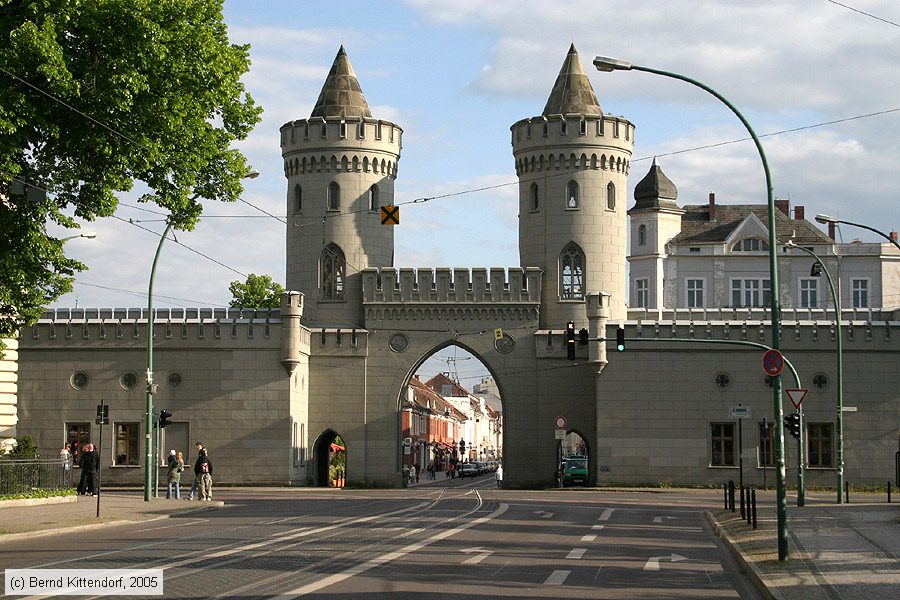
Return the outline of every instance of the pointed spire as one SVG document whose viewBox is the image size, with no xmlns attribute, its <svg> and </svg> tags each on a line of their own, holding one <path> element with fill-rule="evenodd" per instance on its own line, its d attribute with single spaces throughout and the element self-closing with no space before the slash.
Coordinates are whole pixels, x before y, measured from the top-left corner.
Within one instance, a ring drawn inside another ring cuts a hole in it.
<svg viewBox="0 0 900 600">
<path fill-rule="evenodd" d="M 647 174 L 635 187 L 634 191 L 635 205 L 631 210 L 665 209 L 679 209 L 675 201 L 677 197 L 677 189 L 674 183 L 664 174 L 655 156 L 653 163 Z"/>
<path fill-rule="evenodd" d="M 372 116 L 358 81 L 343 46 L 341 46 L 331 68 L 310 117 L 324 117 L 345 116 L 370 117 Z"/>
<path fill-rule="evenodd" d="M 602 112 L 593 89 L 573 43 L 562 66 L 543 112 L 544 116 L 555 114 L 578 114 L 601 115 Z"/>
</svg>

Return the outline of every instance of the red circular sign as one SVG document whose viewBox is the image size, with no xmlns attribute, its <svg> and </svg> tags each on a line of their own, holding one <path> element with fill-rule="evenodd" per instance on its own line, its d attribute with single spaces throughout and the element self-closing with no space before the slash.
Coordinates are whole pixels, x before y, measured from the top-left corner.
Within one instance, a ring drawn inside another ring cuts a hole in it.
<svg viewBox="0 0 900 600">
<path fill-rule="evenodd" d="M 770 349 L 764 354 L 763 361 L 763 367 L 765 372 L 769 375 L 774 377 L 781 374 L 784 366 L 784 359 L 781 353 L 775 349 Z"/>
<path fill-rule="evenodd" d="M 565 429 L 567 425 L 567 421 L 565 417 L 563 416 L 558 416 L 555 420 L 555 425 L 557 429 Z"/>
</svg>

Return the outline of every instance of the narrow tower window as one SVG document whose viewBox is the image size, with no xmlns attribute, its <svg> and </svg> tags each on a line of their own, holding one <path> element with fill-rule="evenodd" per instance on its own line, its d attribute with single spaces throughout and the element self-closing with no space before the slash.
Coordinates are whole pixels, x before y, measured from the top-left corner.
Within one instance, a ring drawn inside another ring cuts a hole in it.
<svg viewBox="0 0 900 600">
<path fill-rule="evenodd" d="M 340 247 L 333 243 L 331 243 L 324 249 L 320 259 L 321 287 L 323 298 L 327 300 L 344 300 L 344 281 L 346 266 L 344 254 Z"/>
<path fill-rule="evenodd" d="M 340 186 L 335 182 L 331 182 L 328 189 L 327 206 L 327 210 L 332 211 L 336 211 L 340 210 Z"/>
<path fill-rule="evenodd" d="M 579 204 L 579 191 L 577 182 L 570 180 L 567 185 L 566 206 L 567 209 L 577 209 Z"/>
<path fill-rule="evenodd" d="M 294 195 L 293 200 L 294 208 L 294 212 L 301 212 L 302 208 L 302 188 L 298 183 L 294 188 Z"/>
<path fill-rule="evenodd" d="M 638 229 L 638 245 L 641 246 L 646 245 L 646 226 L 641 224 Z"/>
<path fill-rule="evenodd" d="M 531 211 L 537 211 L 539 208 L 539 189 L 537 183 L 532 183 L 530 189 L 530 207 Z"/>
<path fill-rule="evenodd" d="M 616 197 L 615 185 L 611 182 L 609 182 L 607 188 L 607 210 L 615 210 L 616 202 Z"/>
<path fill-rule="evenodd" d="M 373 184 L 369 189 L 368 194 L 368 200 L 369 210 L 374 211 L 379 210 L 379 193 L 378 186 Z"/>
<path fill-rule="evenodd" d="M 585 259 L 582 250 L 573 242 L 566 246 L 561 255 L 560 260 L 560 297 L 564 300 L 582 300 L 584 297 L 584 273 Z"/>
</svg>

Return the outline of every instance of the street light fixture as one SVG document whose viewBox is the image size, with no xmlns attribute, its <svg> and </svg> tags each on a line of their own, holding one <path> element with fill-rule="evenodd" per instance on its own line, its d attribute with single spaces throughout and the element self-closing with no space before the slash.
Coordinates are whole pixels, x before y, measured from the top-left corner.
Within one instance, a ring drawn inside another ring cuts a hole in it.
<svg viewBox="0 0 900 600">
<path fill-rule="evenodd" d="M 798 245 L 792 240 L 788 240 L 785 245 L 802 251 L 809 255 L 816 261 L 812 267 L 818 267 L 826 275 L 835 308 L 837 368 L 836 373 L 837 397 L 836 432 L 837 444 L 837 503 L 842 504 L 844 500 L 843 493 L 844 480 L 843 415 L 843 380 L 842 343 L 842 330 L 841 326 L 842 314 L 840 299 L 829 271 L 823 261 L 814 251 Z M 820 222 L 818 215 L 815 219 Z"/>
<path fill-rule="evenodd" d="M 899 249 L 900 249 L 900 243 L 892 236 L 872 227 L 861 224 L 838 219 L 834 217 L 822 214 L 815 215 L 815 219 L 818 223 L 825 224 L 844 224 L 861 228 L 871 231 L 883 237 Z"/>
<path fill-rule="evenodd" d="M 775 209 L 773 187 L 770 171 L 761 142 L 749 123 L 733 104 L 715 90 L 700 82 L 684 75 L 648 67 L 636 65 L 620 59 L 598 56 L 593 61 L 594 66 L 601 72 L 610 72 L 616 70 L 637 70 L 680 80 L 705 90 L 726 105 L 738 118 L 750 134 L 760 157 L 765 175 L 768 211 L 770 280 L 770 295 L 772 342 L 772 349 L 780 350 L 781 345 L 779 288 L 778 281 L 777 254 L 777 242 L 775 224 Z M 778 554 L 779 561 L 785 561 L 788 555 L 784 445 L 782 398 L 782 380 L 780 375 L 773 377 L 776 454 L 776 495 Z"/>
<path fill-rule="evenodd" d="M 72 239 L 80 238 L 93 239 L 97 237 L 97 233 L 92 231 L 90 232 L 85 232 L 80 234 L 74 235 L 69 236 L 61 239 L 60 242 L 65 242 Z"/>
</svg>

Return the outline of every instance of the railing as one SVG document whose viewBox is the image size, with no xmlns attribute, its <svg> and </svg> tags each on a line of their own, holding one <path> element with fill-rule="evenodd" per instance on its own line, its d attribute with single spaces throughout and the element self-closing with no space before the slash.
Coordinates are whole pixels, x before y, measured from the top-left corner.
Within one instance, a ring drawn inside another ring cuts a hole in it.
<svg viewBox="0 0 900 600">
<path fill-rule="evenodd" d="M 71 486 L 72 471 L 71 462 L 68 469 L 60 459 L 18 459 L 0 458 L 0 496 L 22 494 L 31 492 L 35 490 L 45 490 L 65 488 Z"/>
</svg>

